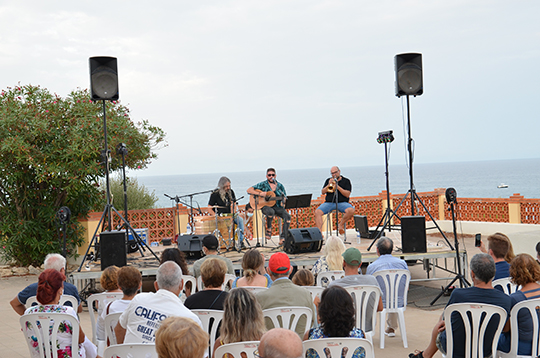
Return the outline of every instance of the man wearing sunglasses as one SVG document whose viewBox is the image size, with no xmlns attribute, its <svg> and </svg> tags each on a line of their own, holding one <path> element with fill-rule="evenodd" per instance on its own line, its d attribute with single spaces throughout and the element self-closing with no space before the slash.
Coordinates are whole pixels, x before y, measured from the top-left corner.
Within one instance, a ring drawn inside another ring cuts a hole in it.
<svg viewBox="0 0 540 358">
<path fill-rule="evenodd" d="M 282 233 L 280 238 L 279 245 L 283 245 L 284 241 L 287 236 L 290 223 L 290 216 L 289 214 L 282 205 L 286 199 L 286 194 L 285 187 L 277 181 L 275 168 L 269 168 L 266 172 L 267 179 L 249 188 L 246 192 L 251 195 L 250 203 L 253 208 L 262 208 L 262 213 L 267 217 L 266 224 L 267 225 L 265 235 L 267 241 L 271 238 L 271 230 L 273 218 L 276 215 L 282 218 Z"/>
</svg>

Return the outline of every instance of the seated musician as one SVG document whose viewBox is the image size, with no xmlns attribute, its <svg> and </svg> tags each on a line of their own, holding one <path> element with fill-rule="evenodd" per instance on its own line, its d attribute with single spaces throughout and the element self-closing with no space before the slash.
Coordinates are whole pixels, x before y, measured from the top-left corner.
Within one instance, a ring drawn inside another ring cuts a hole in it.
<svg viewBox="0 0 540 358">
<path fill-rule="evenodd" d="M 265 236 L 267 240 L 271 238 L 271 230 L 273 217 L 276 215 L 283 219 L 282 233 L 280 238 L 279 245 L 283 245 L 284 241 L 287 236 L 290 223 L 290 215 L 281 204 L 285 202 L 286 196 L 286 192 L 284 186 L 276 180 L 276 173 L 274 168 L 268 168 L 266 174 L 267 180 L 261 182 L 248 189 L 247 193 L 251 195 L 250 200 L 251 206 L 256 209 L 262 209 L 262 213 L 267 217 Z"/>
<path fill-rule="evenodd" d="M 234 213 L 233 205 L 236 205 L 236 197 L 234 192 L 231 188 L 231 183 L 229 178 L 223 176 L 219 179 L 217 188 L 211 194 L 208 204 L 215 213 L 220 214 L 229 214 Z M 239 230 L 238 239 L 241 244 L 241 248 L 245 248 L 244 237 L 244 222 L 241 216 L 234 215 L 233 219 L 235 224 L 238 226 Z"/>
</svg>

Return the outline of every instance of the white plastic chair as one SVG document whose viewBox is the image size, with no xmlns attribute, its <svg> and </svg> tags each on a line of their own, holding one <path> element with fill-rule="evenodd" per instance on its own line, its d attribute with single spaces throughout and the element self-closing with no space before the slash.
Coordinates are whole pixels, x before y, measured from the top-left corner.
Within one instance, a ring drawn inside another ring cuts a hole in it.
<svg viewBox="0 0 540 358">
<path fill-rule="evenodd" d="M 464 323 L 465 335 L 465 358 L 484 358 L 484 353 L 483 345 L 484 343 L 484 337 L 487 326 L 493 316 L 499 316 L 499 320 L 492 344 L 492 353 L 495 354 L 497 349 L 498 339 L 506 321 L 507 313 L 503 308 L 494 305 L 475 303 L 459 303 L 448 305 L 443 313 L 444 317 L 447 337 L 446 342 L 447 353 L 442 357 L 453 357 L 453 331 L 451 315 L 455 312 L 459 313 Z M 459 345 L 464 342 L 458 342 Z"/>
<path fill-rule="evenodd" d="M 219 310 L 215 310 L 207 309 L 209 310 L 201 309 L 193 309 L 192 312 L 198 316 L 202 323 L 203 327 L 208 333 L 210 338 L 209 347 L 209 353 L 208 357 L 211 358 L 214 347 L 215 342 L 218 337 L 217 332 L 218 327 L 223 318 L 224 311 Z"/>
<path fill-rule="evenodd" d="M 295 331 L 298 325 L 300 318 L 304 316 L 306 317 L 306 322 L 305 329 L 301 336 L 302 338 L 306 332 L 309 331 L 311 325 L 313 314 L 312 310 L 305 307 L 295 306 L 289 307 L 279 307 L 267 309 L 263 310 L 264 317 L 267 317 L 272 321 L 274 328 L 283 328 Z M 266 328 L 271 329 L 271 326 Z"/>
<path fill-rule="evenodd" d="M 540 298 L 532 299 L 519 302 L 513 307 L 510 313 L 510 324 L 511 340 L 509 353 L 498 351 L 497 355 L 504 358 L 525 357 L 528 356 L 518 355 L 519 325 L 518 318 L 518 314 L 521 309 L 527 310 L 532 317 L 533 329 L 532 335 L 533 339 L 532 344 L 532 355 L 527 357 L 538 357 L 540 350 L 540 333 L 539 328 L 540 324 L 539 320 Z"/>
<path fill-rule="evenodd" d="M 316 285 L 321 287 L 326 287 L 328 284 L 330 282 L 344 277 L 345 275 L 344 271 L 340 270 L 335 270 L 337 271 L 332 271 L 320 272 L 317 276 L 317 280 Z M 323 286 L 323 278 L 325 278 L 325 285 Z"/>
<path fill-rule="evenodd" d="M 114 329 L 120 317 L 123 312 L 114 312 L 116 313 L 111 313 L 105 316 L 104 322 L 105 336 L 105 342 L 109 341 L 109 345 L 115 345 L 118 343 L 117 342 L 115 334 Z"/>
<path fill-rule="evenodd" d="M 243 286 L 241 287 L 235 287 L 231 289 L 231 290 L 239 288 L 243 288 L 251 292 L 256 295 L 259 292 L 264 291 L 268 289 L 267 287 L 255 286 Z"/>
<path fill-rule="evenodd" d="M 76 317 L 66 313 L 31 313 L 21 316 L 19 321 L 23 333 L 27 342 L 30 352 L 30 356 L 34 356 L 35 349 L 33 345 L 34 341 L 28 335 L 29 333 L 33 337 L 37 338 L 37 347 L 39 351 L 39 356 L 45 358 L 58 358 L 57 345 L 57 337 L 59 329 L 59 325 L 63 322 L 69 322 L 72 328 L 71 346 L 73 352 L 78 352 L 79 328 L 79 322 Z M 30 325 L 29 329 L 26 325 Z M 51 331 L 48 330 L 52 327 Z"/>
<path fill-rule="evenodd" d="M 318 297 L 320 301 L 320 297 L 325 288 L 324 287 L 316 286 L 301 286 L 306 289 L 310 292 L 312 299 L 312 300 L 315 304 L 315 299 Z M 315 322 L 314 326 L 318 326 L 319 325 L 318 320 L 318 316 L 317 309 L 314 313 L 315 317 Z"/>
<path fill-rule="evenodd" d="M 71 307 L 76 311 L 78 310 L 79 303 L 76 297 L 70 295 L 66 295 L 62 294 L 59 303 L 59 305 L 65 305 L 66 301 L 71 303 Z M 25 307 L 27 308 L 31 307 L 34 303 L 40 304 L 37 300 L 37 296 L 32 296 L 27 299 Z"/>
<path fill-rule="evenodd" d="M 304 356 L 306 356 L 307 349 L 312 349 L 316 351 L 319 357 L 334 357 L 351 358 L 357 348 L 362 347 L 365 351 L 365 358 L 374 358 L 374 352 L 372 343 L 368 340 L 363 338 L 323 338 L 319 339 L 307 340 L 303 342 Z M 346 348 L 346 352 L 342 351 Z M 331 354 L 327 354 L 326 350 Z"/>
<path fill-rule="evenodd" d="M 409 271 L 404 269 L 400 269 L 398 270 L 384 270 L 378 271 L 373 274 L 377 279 L 379 283 L 383 297 L 384 304 L 384 308 L 380 313 L 380 348 L 384 350 L 385 338 L 386 315 L 389 313 L 397 313 L 398 317 L 398 322 L 404 348 L 408 347 L 405 323 L 404 312 L 406 308 L 409 285 L 411 276 Z M 399 303 L 400 283 L 404 280 L 403 302 L 403 306 L 399 308 Z"/>
<path fill-rule="evenodd" d="M 182 275 L 183 281 L 183 291 L 185 296 L 185 287 L 187 282 L 191 282 L 191 286 L 192 286 L 191 290 L 191 294 L 193 294 L 197 292 L 197 280 L 194 276 L 190 275 Z"/>
<path fill-rule="evenodd" d="M 217 348 L 214 354 L 214 358 L 220 358 L 227 357 L 227 353 L 237 358 L 241 357 L 241 353 L 246 354 L 247 358 L 255 358 L 254 352 L 258 350 L 259 341 L 246 341 L 244 342 L 240 342 L 222 345 Z"/>
<path fill-rule="evenodd" d="M 365 334 L 367 339 L 372 343 L 376 325 L 377 309 L 381 294 L 381 289 L 377 286 L 362 286 L 359 285 L 355 286 L 344 287 L 352 297 L 355 308 L 356 328 L 360 328 Z M 370 326 L 370 331 L 366 328 Z M 369 302 L 373 305 L 370 307 Z"/>
<path fill-rule="evenodd" d="M 505 277 L 507 278 L 501 278 L 493 281 L 492 284 L 493 287 L 499 286 L 502 288 L 503 292 L 510 296 L 511 293 L 515 293 L 518 289 L 518 286 L 511 281 L 510 277 Z"/>
<path fill-rule="evenodd" d="M 159 358 L 155 349 L 155 344 L 132 343 L 130 344 L 120 344 L 112 346 L 107 347 L 104 352 L 103 358 Z"/>
<path fill-rule="evenodd" d="M 103 293 L 93 294 L 87 298 L 88 309 L 92 328 L 92 342 L 97 345 L 97 323 L 98 317 L 108 303 L 122 298 L 124 294 L 120 292 L 116 293 L 108 293 Z"/>
</svg>

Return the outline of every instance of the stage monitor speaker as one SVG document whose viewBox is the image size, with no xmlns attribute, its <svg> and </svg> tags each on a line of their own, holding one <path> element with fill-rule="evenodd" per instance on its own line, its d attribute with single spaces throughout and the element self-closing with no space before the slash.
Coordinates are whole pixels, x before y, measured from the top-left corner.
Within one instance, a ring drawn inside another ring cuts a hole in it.
<svg viewBox="0 0 540 358">
<path fill-rule="evenodd" d="M 418 53 L 406 53 L 404 54 L 399 54 L 395 56 L 396 87 L 396 96 L 400 97 L 404 95 L 411 95 L 415 96 L 423 94 L 422 65 L 422 55 Z"/>
<path fill-rule="evenodd" d="M 427 253 L 427 244 L 425 224 L 425 216 L 402 216 L 401 219 L 402 241 L 402 249 L 403 253 Z"/>
<path fill-rule="evenodd" d="M 109 231 L 100 233 L 100 243 L 101 265 L 101 271 L 108 267 L 114 265 L 118 267 L 126 266 L 127 262 L 126 241 L 127 239 L 125 231 Z"/>
<path fill-rule="evenodd" d="M 204 255 L 203 248 L 202 239 L 207 235 L 177 235 L 177 241 L 179 250 L 185 253 L 187 258 L 192 259 L 196 259 L 200 258 Z"/>
<path fill-rule="evenodd" d="M 359 234 L 361 238 L 369 238 L 370 234 L 368 225 L 367 216 L 359 215 L 354 215 L 354 219 L 355 229 Z"/>
<path fill-rule="evenodd" d="M 290 229 L 286 240 L 285 241 L 285 251 L 289 254 L 294 254 L 308 252 L 317 252 L 321 250 L 323 242 L 322 235 L 321 231 L 317 228 L 300 228 L 296 229 Z"/>
<path fill-rule="evenodd" d="M 119 98 L 118 82 L 117 63 L 117 59 L 114 57 L 92 57 L 89 59 L 90 69 L 91 97 L 92 101 L 107 100 L 118 100 Z"/>
</svg>

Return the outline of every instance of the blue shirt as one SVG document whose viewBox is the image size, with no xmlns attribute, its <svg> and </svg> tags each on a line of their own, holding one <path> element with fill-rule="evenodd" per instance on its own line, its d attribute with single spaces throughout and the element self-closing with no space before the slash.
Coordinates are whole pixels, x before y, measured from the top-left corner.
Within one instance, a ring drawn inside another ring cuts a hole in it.
<svg viewBox="0 0 540 358">
<path fill-rule="evenodd" d="M 268 180 L 265 180 L 253 186 L 254 189 L 264 191 L 264 192 L 273 191 Z M 274 192 L 276 196 L 286 196 L 286 194 L 285 187 L 275 179 L 274 180 L 275 184 L 277 184 L 276 189 Z M 281 207 L 281 200 L 277 200 L 275 205 Z"/>
<path fill-rule="evenodd" d="M 493 280 L 496 280 L 502 278 L 510 277 L 509 268 L 510 268 L 510 264 L 504 260 L 496 263 L 495 262 L 496 270 L 495 276 Z"/>
<path fill-rule="evenodd" d="M 21 304 L 26 305 L 28 298 L 38 295 L 37 294 L 38 283 L 32 283 L 24 289 L 18 294 L 18 299 Z M 64 294 L 74 296 L 77 300 L 80 305 L 81 301 L 78 292 L 77 288 L 72 284 L 68 282 L 64 282 Z M 67 302 L 66 305 L 71 306 L 71 302 Z M 75 311 L 78 307 L 74 307 Z"/>
<path fill-rule="evenodd" d="M 404 269 L 408 270 L 408 267 L 405 261 L 393 256 L 390 254 L 381 255 L 381 256 L 369 265 L 366 270 L 366 274 L 371 275 L 378 271 L 385 270 L 389 270 Z M 403 308 L 404 304 L 403 299 L 405 288 L 406 283 L 404 279 L 401 279 L 398 294 L 398 306 Z M 386 304 L 386 293 L 385 289 L 386 285 L 382 278 L 376 277 L 380 287 L 381 287 L 383 304 Z"/>
</svg>

